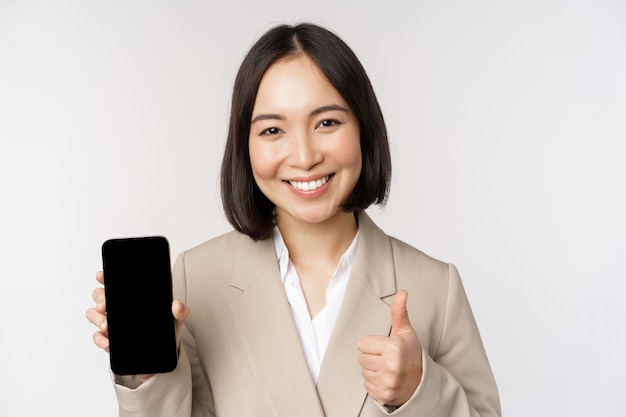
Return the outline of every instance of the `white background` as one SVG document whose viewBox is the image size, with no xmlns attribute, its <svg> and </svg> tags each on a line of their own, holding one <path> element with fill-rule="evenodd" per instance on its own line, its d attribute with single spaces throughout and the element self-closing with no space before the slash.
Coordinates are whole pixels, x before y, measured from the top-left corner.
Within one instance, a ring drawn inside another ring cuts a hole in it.
<svg viewBox="0 0 626 417">
<path fill-rule="evenodd" d="M 626 239 L 626 2 L 615 0 L 414 1 L 399 2 L 322 0 L 301 2 L 290 0 L 242 1 L 0 1 L 0 416 L 113 416 L 118 408 L 108 374 L 108 357 L 91 343 L 92 327 L 83 316 L 90 303 L 95 271 L 101 268 L 100 245 L 106 238 L 150 234 L 167 235 L 174 254 L 230 229 L 223 216 L 218 194 L 218 171 L 225 138 L 232 81 L 242 57 L 256 38 L 276 23 L 310 20 L 334 30 L 357 52 L 370 76 L 388 122 L 395 175 L 387 209 L 369 212 L 387 232 L 459 267 L 498 382 L 505 416 L 626 416 L 626 331 L 625 277 Z"/>
</svg>

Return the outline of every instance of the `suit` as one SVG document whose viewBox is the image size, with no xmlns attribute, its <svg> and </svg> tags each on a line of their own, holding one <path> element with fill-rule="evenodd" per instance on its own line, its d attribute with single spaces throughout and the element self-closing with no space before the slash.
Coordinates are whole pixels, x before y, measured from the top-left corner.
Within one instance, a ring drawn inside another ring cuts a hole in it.
<svg viewBox="0 0 626 417">
<path fill-rule="evenodd" d="M 243 234 L 232 232 L 213 239 L 179 255 L 174 268 L 174 296 L 189 305 L 190 315 L 184 325 L 178 367 L 172 373 L 156 375 L 134 391 L 120 385 L 115 386 L 122 416 L 239 417 L 285 416 L 292 417 L 370 417 L 388 415 L 387 411 L 366 394 L 357 357 L 357 341 L 365 335 L 388 335 L 391 328 L 390 304 L 396 291 L 403 288 L 409 292 L 407 308 L 411 323 L 423 348 L 423 378 L 413 397 L 393 414 L 399 416 L 459 417 L 500 415 L 498 392 L 471 310 L 455 267 L 431 258 L 414 248 L 385 234 L 364 212 L 359 212 L 359 241 L 343 303 L 323 361 L 317 386 L 312 380 L 281 280 L 272 239 L 255 242 Z"/>
</svg>

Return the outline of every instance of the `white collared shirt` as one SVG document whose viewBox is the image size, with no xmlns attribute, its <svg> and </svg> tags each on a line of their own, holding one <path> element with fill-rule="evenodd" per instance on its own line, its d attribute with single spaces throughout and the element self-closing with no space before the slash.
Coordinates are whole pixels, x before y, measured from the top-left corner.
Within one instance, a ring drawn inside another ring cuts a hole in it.
<svg viewBox="0 0 626 417">
<path fill-rule="evenodd" d="M 289 253 L 278 228 L 274 226 L 274 244 L 281 276 L 287 297 L 291 307 L 291 311 L 299 334 L 302 346 L 313 380 L 317 383 L 323 358 L 336 322 L 344 296 L 359 236 L 358 231 L 351 244 L 342 257 L 326 289 L 326 305 L 315 317 L 311 319 L 299 278 L 295 267 L 289 258 Z"/>
</svg>

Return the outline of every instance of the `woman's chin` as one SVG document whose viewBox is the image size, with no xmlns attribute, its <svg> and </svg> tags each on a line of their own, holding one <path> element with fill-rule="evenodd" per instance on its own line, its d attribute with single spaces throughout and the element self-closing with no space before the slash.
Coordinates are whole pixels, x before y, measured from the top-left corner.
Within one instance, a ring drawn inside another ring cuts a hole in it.
<svg viewBox="0 0 626 417">
<path fill-rule="evenodd" d="M 320 225 L 326 223 L 334 223 L 338 221 L 347 214 L 338 208 L 333 209 L 317 207 L 318 208 L 311 208 L 304 210 L 299 210 L 296 212 L 287 212 L 279 213 L 278 220 L 280 222 L 281 218 L 290 218 L 289 222 L 294 221 L 299 223 Z"/>
</svg>

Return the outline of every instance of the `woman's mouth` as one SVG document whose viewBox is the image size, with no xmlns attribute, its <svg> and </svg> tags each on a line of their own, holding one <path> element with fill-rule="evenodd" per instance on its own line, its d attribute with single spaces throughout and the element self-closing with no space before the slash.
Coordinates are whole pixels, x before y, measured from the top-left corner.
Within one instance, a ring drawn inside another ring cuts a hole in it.
<svg viewBox="0 0 626 417">
<path fill-rule="evenodd" d="M 330 179 L 331 175 L 328 175 L 323 177 L 316 180 L 308 181 L 304 182 L 296 181 L 288 181 L 291 186 L 301 191 L 313 191 L 323 186 Z"/>
</svg>

